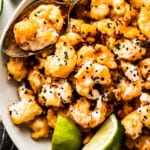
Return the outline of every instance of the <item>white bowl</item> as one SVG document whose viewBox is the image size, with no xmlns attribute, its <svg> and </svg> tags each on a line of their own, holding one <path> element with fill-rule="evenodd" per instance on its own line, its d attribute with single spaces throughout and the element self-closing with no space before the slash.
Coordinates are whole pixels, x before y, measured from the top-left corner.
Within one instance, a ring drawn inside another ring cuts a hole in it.
<svg viewBox="0 0 150 150">
<path fill-rule="evenodd" d="M 0 114 L 4 125 L 10 137 L 18 148 L 18 149 L 23 150 L 50 150 L 51 148 L 50 139 L 44 140 L 40 140 L 38 141 L 32 140 L 31 135 L 29 130 L 23 126 L 15 126 L 12 122 L 9 115 L 8 109 L 8 105 L 14 102 L 19 100 L 17 95 L 16 88 L 16 81 L 14 84 L 14 81 L 7 81 L 7 75 L 6 66 L 6 62 L 8 58 L 2 53 L 2 45 L 4 36 L 8 28 L 12 22 L 25 7 L 30 3 L 34 1 L 35 0 L 23 0 L 17 8 L 5 27 L 1 36 L 0 43 L 0 51 L 1 49 L 0 56 Z M 10 13 L 7 14 L 10 16 Z"/>
</svg>

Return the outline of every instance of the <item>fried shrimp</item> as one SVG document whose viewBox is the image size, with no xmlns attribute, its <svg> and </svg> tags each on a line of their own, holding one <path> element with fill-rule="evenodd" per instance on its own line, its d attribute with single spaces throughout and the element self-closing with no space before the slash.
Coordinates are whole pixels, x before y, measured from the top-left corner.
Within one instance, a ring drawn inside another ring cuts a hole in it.
<svg viewBox="0 0 150 150">
<path fill-rule="evenodd" d="M 100 44 L 96 44 L 95 46 L 87 45 L 85 45 L 80 48 L 77 53 L 77 65 L 81 65 L 88 60 L 94 61 L 98 63 L 98 64 L 105 65 L 109 68 L 111 69 L 115 69 L 117 66 L 117 65 L 114 58 L 114 54 L 105 46 Z"/>
<path fill-rule="evenodd" d="M 102 100 L 98 100 L 97 99 L 95 108 L 94 110 L 90 110 L 90 103 L 86 98 L 82 97 L 79 99 L 78 99 L 76 103 L 69 106 L 71 107 L 69 108 L 71 116 L 72 116 L 74 121 L 82 127 L 85 128 L 89 128 L 89 127 L 93 128 L 100 124 L 105 120 L 107 111 L 107 105 L 106 103 L 101 101 Z"/>
<path fill-rule="evenodd" d="M 8 109 L 13 123 L 17 125 L 22 124 L 28 125 L 32 132 L 31 134 L 33 139 L 37 139 L 47 137 L 51 137 L 57 126 L 57 120 L 58 116 L 62 116 L 77 125 L 83 136 L 82 146 L 88 143 L 101 125 L 113 112 L 124 128 L 124 142 L 119 149 L 136 149 L 143 150 L 150 147 L 149 137 L 150 133 L 150 39 L 150 0 L 82 0 L 72 9 L 68 19 L 63 6 L 58 5 L 48 4 L 48 0 L 46 5 L 41 3 L 38 7 L 31 8 L 33 9 L 15 22 L 13 30 L 16 44 L 25 50 L 38 50 L 42 48 L 47 47 L 52 44 L 53 47 L 27 58 L 10 58 L 7 62 L 8 80 L 13 79 L 21 85 L 16 90 L 21 101 L 9 105 Z"/>
<path fill-rule="evenodd" d="M 119 83 L 116 91 L 115 92 L 115 96 L 117 100 L 120 100 L 121 99 L 125 101 L 129 101 L 132 100 L 132 99 L 137 97 L 140 96 L 142 90 L 142 86 L 140 82 L 138 81 L 134 83 L 135 82 L 129 82 L 129 81 L 125 79 L 121 79 L 120 83 Z"/>
<path fill-rule="evenodd" d="M 117 41 L 113 49 L 112 49 L 115 55 L 118 56 L 118 59 L 124 59 L 129 61 L 133 61 L 141 59 L 144 54 L 146 53 L 146 49 L 142 47 L 140 41 L 137 39 L 130 40 L 124 39 L 123 39 L 118 41 Z"/>
<path fill-rule="evenodd" d="M 48 122 L 46 118 L 44 117 L 38 117 L 33 120 L 27 123 L 27 125 L 32 131 L 32 135 L 31 133 L 32 138 L 36 140 L 40 138 L 41 138 L 45 137 L 43 138 L 49 137 L 50 131 L 50 127 L 48 126 Z"/>
<path fill-rule="evenodd" d="M 34 96 L 29 94 L 23 94 L 21 99 L 22 100 L 9 106 L 10 118 L 11 116 L 12 121 L 16 124 L 20 124 L 25 123 L 29 121 L 34 119 L 34 118 L 42 113 L 42 109 L 37 103 Z"/>
<path fill-rule="evenodd" d="M 26 50 L 30 50 L 34 51 L 39 50 L 51 44 L 55 44 L 59 36 L 59 32 L 60 32 L 63 26 L 64 22 L 64 20 L 62 16 L 60 8 L 58 6 L 50 5 L 42 5 L 33 10 L 29 16 L 29 18 L 23 20 L 15 24 L 14 29 L 14 33 L 15 39 L 17 43 L 22 49 Z"/>
<path fill-rule="evenodd" d="M 149 28 L 150 20 L 149 22 L 150 16 L 150 10 L 145 9 L 147 8 L 142 8 L 139 15 L 138 21 L 138 25 L 141 32 L 148 38 L 150 38 L 150 31 L 149 33 L 150 30 L 150 26 Z"/>
<path fill-rule="evenodd" d="M 82 65 L 78 72 L 75 76 L 76 82 L 76 89 L 79 94 L 86 97 L 86 98 L 93 99 L 93 100 L 98 99 L 100 94 L 98 90 L 93 88 L 94 85 L 96 84 L 105 85 L 109 85 L 111 82 L 111 76 L 109 70 L 106 66 L 102 65 L 97 64 L 99 63 L 94 63 L 91 61 L 86 61 L 83 66 Z"/>
<path fill-rule="evenodd" d="M 137 139 L 140 135 L 142 132 L 143 125 L 140 118 L 140 115 L 136 109 L 135 111 L 133 111 L 125 117 L 123 118 L 121 122 L 125 129 L 125 133 L 133 139 Z"/>
<path fill-rule="evenodd" d="M 55 55 L 51 55 L 47 57 L 45 64 L 45 71 L 46 75 L 52 75 L 54 77 L 59 77 L 64 78 L 68 77 L 68 76 L 73 70 L 76 64 L 76 54 L 75 50 L 67 40 L 66 36 L 61 36 L 59 39 L 58 43 L 56 44 L 56 48 Z"/>
<path fill-rule="evenodd" d="M 9 73 L 9 75 L 11 75 L 15 80 L 20 81 L 24 79 L 27 75 L 28 73 L 28 69 L 26 65 L 25 66 L 26 62 L 25 59 L 21 58 L 9 58 L 9 60 L 7 64 L 7 69 Z"/>
<path fill-rule="evenodd" d="M 46 84 L 43 84 L 41 92 L 38 95 L 38 100 L 40 104 L 47 107 L 51 106 L 55 106 L 58 107 L 62 106 L 63 102 L 64 104 L 67 103 L 71 103 L 72 93 L 72 88 L 70 84 L 68 84 L 70 83 L 64 80 L 59 80 L 61 81 L 54 82 L 50 84 L 44 83 Z"/>
</svg>

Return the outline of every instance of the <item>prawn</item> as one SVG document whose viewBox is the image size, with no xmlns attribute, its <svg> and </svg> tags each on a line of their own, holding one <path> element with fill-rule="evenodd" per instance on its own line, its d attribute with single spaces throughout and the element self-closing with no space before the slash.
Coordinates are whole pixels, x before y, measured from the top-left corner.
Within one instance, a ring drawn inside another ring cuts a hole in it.
<svg viewBox="0 0 150 150">
<path fill-rule="evenodd" d="M 76 89 L 79 94 L 86 97 L 86 98 L 95 100 L 95 99 L 99 98 L 100 94 L 98 90 L 94 89 L 93 87 L 95 84 L 108 85 L 111 83 L 111 76 L 109 70 L 106 66 L 98 64 L 99 63 L 93 63 L 93 61 L 88 61 L 84 63 L 84 64 L 79 70 L 75 76 L 76 82 Z"/>
<path fill-rule="evenodd" d="M 62 16 L 61 11 L 58 6 L 50 5 L 41 5 L 31 12 L 31 13 L 28 18 L 25 19 L 16 23 L 14 27 L 14 36 L 17 43 L 22 49 L 27 50 L 31 50 L 33 51 L 41 49 L 49 45 L 54 44 L 55 44 L 59 36 L 59 32 L 60 32 L 63 26 L 64 22 L 64 20 Z"/>
<path fill-rule="evenodd" d="M 88 101 L 85 97 L 81 97 L 81 98 L 77 100 L 75 104 L 70 105 L 69 110 L 72 117 L 74 121 L 82 127 L 85 128 L 93 128 L 97 126 L 102 123 L 103 123 L 104 119 L 105 121 L 107 110 L 107 106 L 106 102 L 102 102 L 101 99 L 97 100 L 95 108 L 92 112 L 92 110 L 90 110 L 90 101 Z"/>
</svg>

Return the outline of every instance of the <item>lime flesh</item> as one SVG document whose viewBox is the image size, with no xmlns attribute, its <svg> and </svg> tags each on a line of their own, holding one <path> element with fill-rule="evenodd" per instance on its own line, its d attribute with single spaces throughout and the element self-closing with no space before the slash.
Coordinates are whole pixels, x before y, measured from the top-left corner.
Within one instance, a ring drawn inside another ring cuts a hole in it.
<svg viewBox="0 0 150 150">
<path fill-rule="evenodd" d="M 58 116 L 56 124 L 52 138 L 52 150 L 79 150 L 81 147 L 82 139 L 81 134 L 79 130 L 76 126 L 76 125 L 71 122 L 65 118 L 61 116 Z"/>
<path fill-rule="evenodd" d="M 89 143 L 85 145 L 82 149 L 83 150 L 120 150 L 121 148 L 122 143 L 123 139 L 124 130 L 122 126 L 121 125 L 120 121 L 118 120 L 114 114 L 112 114 L 104 123 L 92 138 Z"/>
</svg>

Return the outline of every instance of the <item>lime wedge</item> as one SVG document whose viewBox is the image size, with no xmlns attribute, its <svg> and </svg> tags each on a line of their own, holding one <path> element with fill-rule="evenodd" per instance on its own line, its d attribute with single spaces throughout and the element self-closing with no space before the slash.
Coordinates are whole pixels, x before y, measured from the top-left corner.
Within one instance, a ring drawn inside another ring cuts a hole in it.
<svg viewBox="0 0 150 150">
<path fill-rule="evenodd" d="M 52 136 L 52 150 L 79 150 L 81 147 L 82 139 L 80 131 L 76 126 L 76 125 L 72 123 L 72 122 L 61 116 L 58 116 L 56 124 L 53 135 Z"/>
<path fill-rule="evenodd" d="M 123 139 L 124 130 L 123 127 L 122 127 L 120 122 L 114 114 L 112 114 L 104 123 L 92 138 L 89 143 L 88 143 L 81 149 L 84 150 L 120 150 L 121 148 L 122 143 Z"/>
<path fill-rule="evenodd" d="M 0 14 L 2 12 L 3 4 L 3 0 L 0 0 Z"/>
</svg>

